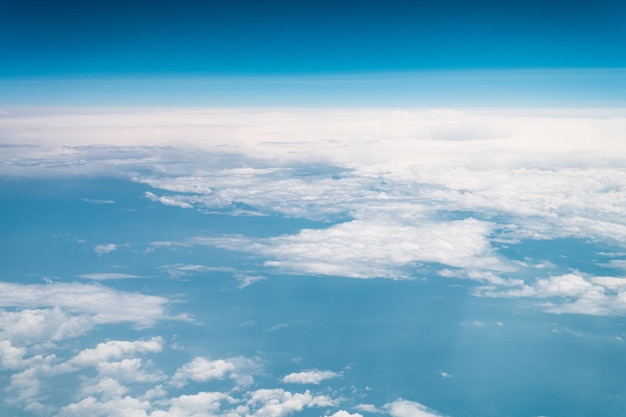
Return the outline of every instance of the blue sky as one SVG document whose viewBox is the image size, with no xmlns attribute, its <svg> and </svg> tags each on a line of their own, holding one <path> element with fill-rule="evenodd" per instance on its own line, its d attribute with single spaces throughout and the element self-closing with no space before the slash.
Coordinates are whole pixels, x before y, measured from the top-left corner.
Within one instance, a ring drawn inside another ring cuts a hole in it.
<svg viewBox="0 0 626 417">
<path fill-rule="evenodd" d="M 456 69 L 565 68 L 613 68 L 626 66 L 623 50 L 626 31 L 623 24 L 626 8 L 621 1 L 466 1 L 301 1 L 243 1 L 221 2 L 186 1 L 175 4 L 163 1 L 103 2 L 57 1 L 2 1 L 0 36 L 11 41 L 2 43 L 3 77 L 41 76 L 107 76 L 178 74 L 212 75 L 307 74 Z"/>
<path fill-rule="evenodd" d="M 338 2 L 244 1 L 222 2 L 186 1 L 180 4 L 159 1 L 107 2 L 52 1 L 2 1 L 0 7 L 0 54 L 3 64 L 0 69 L 1 105 L 140 105 L 239 105 L 375 105 L 377 100 L 385 105 L 454 105 L 454 101 L 482 105 L 505 101 L 524 106 L 544 100 L 548 106 L 588 102 L 597 105 L 613 105 L 623 99 L 625 32 L 626 7 L 622 1 L 381 1 Z M 367 81 L 355 86 L 349 81 L 364 77 L 377 78 L 374 87 Z M 613 69 L 610 77 L 588 70 Z M 200 88 L 189 87 L 189 79 L 195 79 Z M 315 83 L 303 82 L 301 77 L 315 78 Z M 322 82 L 323 93 L 316 87 Z"/>
<path fill-rule="evenodd" d="M 621 417 L 625 408 L 626 241 L 626 3 L 620 1 L 254 1 L 107 1 L 0 1 L 0 416 L 38 417 Z"/>
</svg>

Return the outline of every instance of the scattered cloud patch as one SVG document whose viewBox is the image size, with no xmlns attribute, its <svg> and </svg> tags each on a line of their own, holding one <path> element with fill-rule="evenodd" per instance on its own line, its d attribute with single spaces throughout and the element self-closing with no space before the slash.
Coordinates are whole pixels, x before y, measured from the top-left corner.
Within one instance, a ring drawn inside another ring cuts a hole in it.
<svg viewBox="0 0 626 417">
<path fill-rule="evenodd" d="M 236 277 L 239 282 L 239 288 L 242 289 L 251 285 L 258 282 L 263 281 L 268 279 L 267 277 L 255 275 L 237 275 Z"/>
<path fill-rule="evenodd" d="M 253 382 L 253 374 L 258 370 L 259 366 L 256 362 L 250 359 L 242 357 L 238 357 L 227 359 L 210 360 L 203 357 L 198 357 L 177 370 L 170 380 L 171 385 L 180 388 L 186 385 L 188 381 L 201 382 L 205 382 L 211 380 L 220 380 L 227 377 L 235 381 L 238 385 L 247 386 Z"/>
<path fill-rule="evenodd" d="M 393 417 L 443 417 L 443 415 L 419 403 L 402 399 L 398 399 L 398 400 L 385 404 L 384 409 Z"/>
<path fill-rule="evenodd" d="M 75 283 L 21 284 L 0 282 L 0 306 L 7 307 L 28 308 L 17 312 L 2 312 L 10 323 L 20 322 L 28 329 L 41 328 L 41 332 L 35 330 L 34 334 L 50 333 L 51 329 L 56 329 L 58 338 L 62 334 L 79 334 L 96 325 L 110 323 L 132 323 L 141 327 L 149 327 L 159 320 L 170 318 L 167 313 L 168 298 L 115 290 L 101 285 Z M 13 314 L 19 315 L 21 318 L 9 316 Z"/>
<path fill-rule="evenodd" d="M 95 366 L 103 362 L 107 362 L 113 359 L 117 359 L 131 357 L 138 353 L 154 353 L 161 352 L 163 347 L 163 341 L 161 337 L 155 337 L 148 340 L 130 342 L 128 341 L 108 341 L 97 345 L 96 348 L 83 350 L 70 361 L 71 364 L 79 367 L 90 366 Z"/>
<path fill-rule="evenodd" d="M 372 404 L 357 404 L 354 408 L 357 410 L 369 413 L 383 413 L 385 412 Z"/>
<path fill-rule="evenodd" d="M 319 385 L 322 381 L 333 378 L 338 377 L 340 374 L 336 372 L 326 370 L 324 371 L 315 369 L 312 370 L 289 374 L 283 377 L 282 381 L 286 383 L 307 384 L 312 384 Z"/>
<path fill-rule="evenodd" d="M 184 208 L 193 208 L 193 206 L 186 202 L 177 200 L 177 199 L 170 197 L 161 196 L 161 197 L 156 196 L 153 192 L 145 192 L 145 197 L 154 202 L 159 202 L 164 205 L 169 206 Z"/>
<path fill-rule="evenodd" d="M 589 277 L 576 272 L 563 275 L 540 279 L 533 283 L 525 285 L 520 288 L 510 289 L 504 289 L 486 286 L 477 290 L 477 295 L 491 297 L 524 298 L 549 299 L 541 304 L 547 311 L 559 314 L 563 313 L 597 315 L 626 315 L 626 287 L 622 278 L 606 277 Z"/>
<path fill-rule="evenodd" d="M 110 244 L 106 244 L 96 245 L 94 248 L 94 252 L 98 254 L 98 255 L 102 255 L 107 254 L 113 252 L 117 249 L 117 245 L 116 244 L 108 243 Z"/>
<path fill-rule="evenodd" d="M 341 411 L 338 411 L 329 416 L 325 416 L 328 417 L 364 417 L 359 413 L 350 413 L 344 410 L 339 410 Z"/>
<path fill-rule="evenodd" d="M 261 389 L 252 392 L 246 403 L 247 412 L 244 413 L 253 417 L 283 417 L 301 411 L 305 408 L 320 407 L 327 407 L 336 405 L 338 402 L 325 395 L 313 395 L 308 389 L 303 393 L 294 393 L 280 389 Z"/>
</svg>

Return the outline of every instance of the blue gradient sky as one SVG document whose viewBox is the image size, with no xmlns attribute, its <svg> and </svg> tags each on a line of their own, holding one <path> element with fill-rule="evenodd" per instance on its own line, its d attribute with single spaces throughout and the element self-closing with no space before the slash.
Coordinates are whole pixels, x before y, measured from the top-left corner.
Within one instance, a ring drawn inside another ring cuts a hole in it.
<svg viewBox="0 0 626 417">
<path fill-rule="evenodd" d="M 0 0 L 0 417 L 623 417 L 626 403 L 626 0 L 458 1 L 112 1 Z"/>
<path fill-rule="evenodd" d="M 539 103 L 561 105 L 574 101 L 613 106 L 624 96 L 626 57 L 626 4 L 622 1 L 452 1 L 239 1 L 217 2 L 114 1 L 102 2 L 62 1 L 0 1 L 0 7 L 0 87 L 4 92 L 0 105 L 65 104 L 146 104 L 151 102 L 199 105 L 268 104 L 375 105 L 378 98 L 383 105 L 440 105 L 472 96 L 479 105 L 518 96 L 518 104 Z M 407 100 L 406 90 L 419 89 L 420 99 Z M 145 87 L 138 80 L 153 80 L 159 87 Z M 611 76 L 591 70 L 613 68 Z M 563 77 L 559 70 L 578 69 L 573 77 L 569 71 Z M 297 77 L 319 77 L 312 83 Z M 373 84 L 361 76 L 377 77 Z M 181 78 L 200 87 L 185 86 Z M 486 93 L 487 103 L 476 97 Z M 275 84 L 287 80 L 290 86 Z"/>
</svg>

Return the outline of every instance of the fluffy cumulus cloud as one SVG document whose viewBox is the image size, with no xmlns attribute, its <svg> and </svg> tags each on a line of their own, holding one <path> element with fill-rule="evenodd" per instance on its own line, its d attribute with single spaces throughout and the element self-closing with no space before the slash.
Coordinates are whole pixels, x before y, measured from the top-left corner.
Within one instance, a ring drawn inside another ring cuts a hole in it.
<svg viewBox="0 0 626 417">
<path fill-rule="evenodd" d="M 219 411 L 223 401 L 229 404 L 237 401 L 225 393 L 217 392 L 201 392 L 193 395 L 183 395 L 169 400 L 170 407 L 166 410 L 156 410 L 150 414 L 150 417 L 211 417 L 220 414 Z"/>
<path fill-rule="evenodd" d="M 210 360 L 203 357 L 198 357 L 177 370 L 171 379 L 171 384 L 179 388 L 183 387 L 188 381 L 201 382 L 205 382 L 211 380 L 229 378 L 241 385 L 250 385 L 253 381 L 252 375 L 258 368 L 258 364 L 254 361 L 250 359 L 242 357 L 238 357 L 227 359 Z"/>
<path fill-rule="evenodd" d="M 340 376 L 336 372 L 325 370 L 327 371 L 317 370 L 310 370 L 301 372 L 288 374 L 282 380 L 286 383 L 309 384 L 314 384 L 319 385 L 322 381 Z"/>
<path fill-rule="evenodd" d="M 402 399 L 398 399 L 385 405 L 384 408 L 390 416 L 395 417 L 443 417 L 443 415 L 419 403 Z"/>
<path fill-rule="evenodd" d="M 100 395 L 96 392 L 76 402 L 63 407 L 58 413 L 59 417 L 66 417 L 83 415 L 108 416 L 169 417 L 211 417 L 219 415 L 234 417 L 283 417 L 297 413 L 306 408 L 330 407 L 337 405 L 335 401 L 324 395 L 315 395 L 307 391 L 300 393 L 294 393 L 280 389 L 260 389 L 244 393 L 241 397 L 237 398 L 223 392 L 200 392 L 193 394 L 186 394 L 154 402 L 134 397 L 127 394 L 125 389 L 112 380 L 107 380 L 104 385 L 108 396 Z M 350 414 L 340 410 L 335 417 L 359 417 L 359 414 Z M 93 390 L 98 391 L 97 387 Z"/>
<path fill-rule="evenodd" d="M 97 417 L 148 417 L 147 411 L 150 407 L 149 401 L 142 401 L 131 396 L 119 397 L 113 399 L 101 401 L 94 397 L 90 396 L 76 403 L 71 404 L 62 408 L 57 416 L 62 417 L 75 417 L 87 415 Z"/>
<path fill-rule="evenodd" d="M 308 390 L 303 393 L 293 393 L 280 389 L 261 389 L 251 393 L 248 399 L 244 410 L 245 414 L 254 417 L 283 417 L 293 413 L 301 411 L 305 408 L 318 407 L 328 407 L 336 405 L 337 401 L 325 395 L 314 395 Z"/>
</svg>

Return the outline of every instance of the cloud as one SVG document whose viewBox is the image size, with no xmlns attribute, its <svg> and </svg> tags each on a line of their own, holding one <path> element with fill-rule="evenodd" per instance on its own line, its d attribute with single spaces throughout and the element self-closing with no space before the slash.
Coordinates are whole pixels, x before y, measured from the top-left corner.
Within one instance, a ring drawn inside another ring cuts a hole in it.
<svg viewBox="0 0 626 417">
<path fill-rule="evenodd" d="M 117 249 L 117 245 L 111 243 L 109 244 L 96 245 L 93 250 L 99 255 L 107 254 L 112 252 L 116 250 Z"/>
<path fill-rule="evenodd" d="M 143 401 L 130 396 L 120 397 L 102 401 L 97 400 L 94 396 L 90 396 L 78 402 L 71 404 L 60 409 L 58 417 L 82 417 L 87 415 L 95 417 L 148 417 L 147 410 L 151 409 L 149 401 Z"/>
<path fill-rule="evenodd" d="M 398 399 L 398 400 L 385 404 L 384 409 L 393 417 L 443 417 L 443 415 L 419 403 L 402 399 Z"/>
<path fill-rule="evenodd" d="M 197 357 L 191 362 L 176 371 L 171 381 L 173 385 L 180 388 L 185 385 L 188 380 L 199 382 L 205 382 L 212 379 L 222 379 L 227 374 L 234 371 L 235 367 L 233 363 L 226 361 L 222 359 L 211 361 L 201 357 Z"/>
<path fill-rule="evenodd" d="M 242 357 L 238 357 L 227 359 L 220 359 L 212 361 L 203 357 L 198 357 L 189 363 L 178 369 L 172 377 L 170 383 L 177 388 L 181 388 L 186 385 L 188 381 L 203 382 L 211 380 L 219 380 L 228 377 L 240 385 L 246 386 L 251 384 L 253 381 L 252 373 L 253 375 L 259 367 L 257 363 L 250 359 Z"/>
<path fill-rule="evenodd" d="M 88 203 L 99 205 L 105 205 L 114 204 L 117 202 L 113 200 L 89 199 L 91 198 L 82 198 L 82 200 Z"/>
<path fill-rule="evenodd" d="M 292 373 L 287 375 L 281 380 L 286 383 L 309 384 L 313 384 L 317 385 L 321 382 L 325 380 L 337 377 L 339 374 L 335 372 L 331 371 L 323 371 L 315 369 L 313 370 L 305 371 L 297 373 Z"/>
<path fill-rule="evenodd" d="M 113 379 L 104 379 L 81 392 L 87 397 L 61 408 L 58 417 L 70 417 L 87 415 L 101 417 L 212 417 L 219 415 L 234 417 L 284 417 L 301 411 L 306 408 L 324 407 L 337 405 L 335 401 L 324 395 L 313 395 L 308 391 L 301 393 L 293 393 L 279 389 L 261 389 L 245 393 L 242 398 L 234 398 L 225 392 L 199 392 L 195 394 L 186 394 L 152 403 L 148 400 L 144 400 L 128 395 L 126 388 Z M 340 410 L 332 416 L 337 417 L 358 417 L 360 414 L 350 414 Z"/>
<path fill-rule="evenodd" d="M 360 411 L 361 411 L 369 413 L 384 413 L 384 411 L 379 409 L 379 408 L 372 404 L 357 404 L 354 408 Z"/>
<path fill-rule="evenodd" d="M 267 277 L 255 275 L 237 275 L 236 277 L 239 282 L 239 288 L 242 289 L 251 285 L 257 282 L 263 281 L 268 279 Z"/>
<path fill-rule="evenodd" d="M 131 342 L 114 340 L 98 344 L 96 348 L 83 350 L 69 362 L 78 367 L 90 366 L 95 366 L 102 362 L 107 362 L 112 359 L 118 359 L 127 357 L 131 357 L 138 353 L 155 353 L 162 352 L 163 342 L 161 337 L 155 337 L 151 339 Z"/>
<path fill-rule="evenodd" d="M 10 340 L 0 340 L 0 363 L 1 369 L 18 369 L 23 367 L 25 362 L 23 358 L 26 352 L 26 349 L 22 347 L 17 347 L 13 346 Z"/>
<path fill-rule="evenodd" d="M 245 414 L 252 417 L 283 417 L 301 411 L 305 408 L 318 407 L 326 407 L 336 405 L 336 401 L 324 395 L 312 395 L 309 390 L 302 393 L 294 393 L 280 389 L 260 389 L 251 393 L 246 403 L 247 410 Z"/>
<path fill-rule="evenodd" d="M 158 109 L 136 108 L 132 111 L 118 109 L 90 110 L 62 109 L 48 110 L 44 118 L 39 110 L 0 118 L 0 134 L 8 143 L 53 146 L 60 144 L 68 146 L 100 145 L 119 146 L 160 146 L 181 143 L 190 147 L 224 155 L 238 153 L 258 159 L 309 162 L 326 161 L 336 165 L 355 164 L 437 165 L 482 167 L 538 165 L 553 166 L 556 157 L 560 163 L 575 164 L 582 160 L 593 161 L 600 166 L 609 162 L 622 161 L 626 150 L 621 134 L 626 128 L 626 119 L 622 110 L 554 109 L 539 112 L 535 109 L 496 110 L 492 109 L 457 110 L 435 109 L 210 109 Z M 144 162 L 140 154 L 134 153 L 134 162 Z M 116 165 L 124 164 L 123 160 L 117 158 Z M 215 139 L 207 142 L 207 136 Z"/>
<path fill-rule="evenodd" d="M 218 272 L 225 272 L 234 273 L 235 269 L 228 267 L 220 267 L 192 264 L 182 264 L 178 264 L 161 266 L 159 269 L 163 270 L 172 278 L 180 278 L 201 273 Z M 151 247 L 175 246 L 180 243 L 175 242 L 151 242 Z"/>
<path fill-rule="evenodd" d="M 424 221 L 416 224 L 383 218 L 356 220 L 339 224 L 326 229 L 304 229 L 298 234 L 262 239 L 253 239 L 236 236 L 217 238 L 197 238 L 194 242 L 234 250 L 245 250 L 273 258 L 266 261 L 266 265 L 294 272 L 324 275 L 335 275 L 356 278 L 369 278 L 382 277 L 399 279 L 408 277 L 401 269 L 421 262 L 438 263 L 464 268 L 480 268 L 502 270 L 507 268 L 492 251 L 487 238 L 492 228 L 491 224 L 473 219 L 449 222 L 434 222 Z"/>
<path fill-rule="evenodd" d="M 621 279 L 610 277 L 588 277 L 576 272 L 563 275 L 540 279 L 533 283 L 519 288 L 505 290 L 488 286 L 478 289 L 477 294 L 482 296 L 516 298 L 524 297 L 551 300 L 541 305 L 549 312 L 560 314 L 564 313 L 596 315 L 626 315 L 626 287 Z"/>
<path fill-rule="evenodd" d="M 17 325 L 25 327 L 24 335 L 31 331 L 38 336 L 47 335 L 57 339 L 66 336 L 80 334 L 98 324 L 115 323 L 133 323 L 139 327 L 149 327 L 159 320 L 170 318 L 165 310 L 170 301 L 163 297 L 115 290 L 99 285 L 74 283 L 22 284 L 0 282 L 0 306 L 5 307 L 30 308 L 17 312 L 0 312 L 0 320 L 4 325 L 3 331 L 19 336 L 20 332 Z"/>
<path fill-rule="evenodd" d="M 133 275 L 134 274 L 116 273 L 93 273 L 89 274 L 78 275 L 79 279 L 80 278 L 98 281 L 109 280 L 128 279 L 143 278 L 143 276 Z"/>
<path fill-rule="evenodd" d="M 101 378 L 97 383 L 88 384 L 81 389 L 81 395 L 88 397 L 94 395 L 100 395 L 102 401 L 110 401 L 121 397 L 128 392 L 128 388 L 122 385 L 119 381 L 109 377 Z"/>
<path fill-rule="evenodd" d="M 340 410 L 329 416 L 325 416 L 328 417 L 364 417 L 359 413 L 354 413 L 352 414 L 344 410 Z"/>
<path fill-rule="evenodd" d="M 17 311 L 10 311 L 0 310 L 0 335 L 16 343 L 21 343 L 30 344 L 47 341 L 55 342 L 83 334 L 95 326 L 97 321 L 94 315 L 84 315 L 64 310 L 57 306 L 52 308 L 34 309 L 25 309 Z"/>
<path fill-rule="evenodd" d="M 183 208 L 194 208 L 191 204 L 171 198 L 162 196 L 160 197 L 156 196 L 153 192 L 145 192 L 145 197 L 155 202 L 159 202 L 167 206 L 171 206 Z"/>
<path fill-rule="evenodd" d="M 220 408 L 223 401 L 234 402 L 235 400 L 227 394 L 219 392 L 201 392 L 193 395 L 182 395 L 176 398 L 169 400 L 170 407 L 168 411 L 157 410 L 150 414 L 150 417 L 181 417 L 185 416 L 194 417 L 214 417 Z"/>
</svg>

